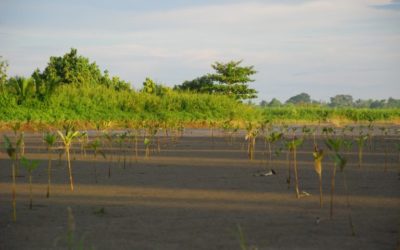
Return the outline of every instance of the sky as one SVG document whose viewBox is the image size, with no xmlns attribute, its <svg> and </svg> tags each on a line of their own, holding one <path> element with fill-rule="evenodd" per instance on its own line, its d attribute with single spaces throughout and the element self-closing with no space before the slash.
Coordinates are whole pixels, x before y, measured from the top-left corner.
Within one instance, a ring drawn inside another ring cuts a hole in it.
<svg viewBox="0 0 400 250">
<path fill-rule="evenodd" d="M 248 84 L 259 91 L 257 101 L 277 98 L 282 101 L 302 92 L 306 92 L 315 100 L 329 101 L 329 97 L 339 94 L 350 94 L 356 99 L 372 99 L 400 98 L 400 0 L 256 0 L 252 1 L 238 0 L 153 0 L 142 1 L 136 0 L 31 0 L 0 0 L 0 55 L 9 62 L 9 75 L 29 76 L 37 67 L 43 71 L 51 56 L 61 56 L 74 47 L 82 55 L 97 63 L 101 69 L 132 83 L 134 88 L 140 88 L 145 78 L 149 77 L 164 85 L 171 86 L 212 72 L 211 63 L 243 59 L 242 66 L 253 65 L 257 72 L 253 77 L 255 81 Z"/>
</svg>

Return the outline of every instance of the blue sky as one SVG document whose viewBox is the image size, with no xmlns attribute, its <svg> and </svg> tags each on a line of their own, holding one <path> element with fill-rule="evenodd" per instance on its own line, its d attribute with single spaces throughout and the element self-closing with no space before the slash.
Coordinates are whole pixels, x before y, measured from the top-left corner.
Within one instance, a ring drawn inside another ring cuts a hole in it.
<svg viewBox="0 0 400 250">
<path fill-rule="evenodd" d="M 117 75 L 133 84 L 134 88 L 140 88 L 145 76 L 169 86 L 212 72 L 210 65 L 216 61 L 243 60 L 243 65 L 254 65 L 258 72 L 254 77 L 256 82 L 249 84 L 260 92 L 258 100 L 276 97 L 283 101 L 300 92 L 309 93 L 314 100 L 326 100 L 337 94 L 351 94 L 355 98 L 368 98 L 381 99 L 391 97 L 400 98 L 400 0 L 275 0 L 254 1 L 234 0 L 213 1 L 207 0 L 140 1 L 116 0 L 112 1 L 46 0 L 29 1 L 11 0 L 1 0 L 0 5 L 0 54 L 10 63 L 9 74 L 29 76 L 36 67 L 43 69 L 51 56 L 62 56 L 72 47 L 77 48 L 79 53 L 95 61 L 103 69 L 108 69 L 111 75 Z"/>
</svg>

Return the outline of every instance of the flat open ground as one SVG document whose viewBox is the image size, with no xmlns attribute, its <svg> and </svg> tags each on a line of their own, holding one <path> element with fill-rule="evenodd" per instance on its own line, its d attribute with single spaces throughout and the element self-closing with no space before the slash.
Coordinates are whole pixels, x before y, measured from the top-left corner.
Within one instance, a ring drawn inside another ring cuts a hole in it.
<svg viewBox="0 0 400 250">
<path fill-rule="evenodd" d="M 366 146 L 364 154 L 364 164 L 360 170 L 357 166 L 356 146 L 348 155 L 346 174 L 356 236 L 352 236 L 348 220 L 349 211 L 346 206 L 346 197 L 343 182 L 343 173 L 337 172 L 333 221 L 329 219 L 329 201 L 331 160 L 325 156 L 323 177 L 324 207 L 319 208 L 318 179 L 313 167 L 311 139 L 307 141 L 298 151 L 300 189 L 312 195 L 296 200 L 293 183 L 288 190 L 286 153 L 274 158 L 274 162 L 268 166 L 278 173 L 273 176 L 262 177 L 253 175 L 266 168 L 263 140 L 257 141 L 256 160 L 248 160 L 242 137 L 237 137 L 231 146 L 219 132 L 213 143 L 208 131 L 188 130 L 178 143 L 162 141 L 161 152 L 152 154 L 150 159 L 144 159 L 143 146 L 140 142 L 139 160 L 135 163 L 132 147 L 128 148 L 128 158 L 124 169 L 123 156 L 118 164 L 118 154 L 124 154 L 115 145 L 110 179 L 108 173 L 110 150 L 105 148 L 108 157 L 106 161 L 98 154 L 97 161 L 98 182 L 96 184 L 92 155 L 81 157 L 77 144 L 72 165 L 75 182 L 75 192 L 70 192 L 65 161 L 58 163 L 58 154 L 54 154 L 51 198 L 46 199 L 47 171 L 46 152 L 39 135 L 29 134 L 26 138 L 26 157 L 41 159 L 40 167 L 33 173 L 33 210 L 29 210 L 29 193 L 27 173 L 21 169 L 21 177 L 17 177 L 17 222 L 12 222 L 11 189 L 11 164 L 3 150 L 0 157 L 0 249 L 67 249 L 68 221 L 67 206 L 72 209 L 75 225 L 74 242 L 77 247 L 82 243 L 86 249 L 198 249 L 240 249 L 238 226 L 239 225 L 249 246 L 266 249 L 398 249 L 400 220 L 400 189 L 398 152 L 394 145 L 397 139 L 393 136 L 381 137 L 375 135 L 371 150 Z M 385 171 L 384 145 L 388 145 Z"/>
</svg>

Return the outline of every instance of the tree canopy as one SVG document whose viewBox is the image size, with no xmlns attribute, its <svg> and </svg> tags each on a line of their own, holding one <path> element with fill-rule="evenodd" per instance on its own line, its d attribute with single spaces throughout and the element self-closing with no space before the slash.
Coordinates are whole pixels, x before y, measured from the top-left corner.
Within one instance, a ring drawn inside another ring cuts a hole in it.
<svg viewBox="0 0 400 250">
<path fill-rule="evenodd" d="M 185 90 L 202 93 L 208 93 L 213 94 L 213 93 L 226 95 L 240 101 L 247 99 L 252 99 L 257 97 L 257 90 L 248 87 L 247 83 L 255 81 L 249 77 L 256 73 L 253 66 L 239 66 L 243 62 L 241 61 L 231 61 L 227 63 L 217 62 L 211 65 L 215 72 L 215 73 L 202 76 L 190 81 L 186 81 L 181 85 L 174 86 L 174 89 Z"/>
<path fill-rule="evenodd" d="M 353 97 L 350 95 L 337 95 L 335 96 L 330 98 L 330 106 L 333 107 L 349 107 L 353 106 Z"/>
<path fill-rule="evenodd" d="M 42 72 L 37 68 L 32 75 L 35 82 L 36 94 L 41 97 L 51 94 L 57 86 L 68 84 L 73 84 L 77 86 L 92 86 L 100 84 L 118 90 L 125 90 L 130 89 L 130 84 L 121 80 L 117 77 L 110 78 L 106 70 L 103 75 L 96 62 L 90 62 L 88 58 L 78 55 L 77 49 L 72 48 L 69 53 L 67 53 L 63 56 L 58 57 L 52 56 L 46 67 Z"/>
<path fill-rule="evenodd" d="M 303 92 L 290 98 L 286 101 L 287 104 L 291 103 L 292 104 L 307 104 L 311 103 L 311 99 L 309 94 Z"/>
</svg>

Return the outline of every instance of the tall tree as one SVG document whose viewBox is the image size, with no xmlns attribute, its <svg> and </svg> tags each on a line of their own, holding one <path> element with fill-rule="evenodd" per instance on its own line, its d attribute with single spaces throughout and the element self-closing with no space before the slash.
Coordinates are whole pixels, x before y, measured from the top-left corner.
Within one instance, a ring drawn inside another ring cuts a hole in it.
<svg viewBox="0 0 400 250">
<path fill-rule="evenodd" d="M 311 99 L 309 94 L 303 92 L 290 98 L 286 101 L 286 104 L 290 104 L 288 103 L 295 104 L 307 104 L 311 103 Z"/>
<path fill-rule="evenodd" d="M 106 70 L 103 75 L 98 65 L 94 62 L 90 62 L 88 58 L 78 55 L 77 49 L 72 48 L 70 51 L 61 57 L 50 57 L 50 60 L 47 66 L 42 72 L 38 69 L 31 75 L 35 79 L 36 91 L 39 96 L 48 95 L 52 93 L 57 86 L 65 84 L 73 84 L 77 86 L 91 86 L 100 84 L 118 90 L 123 90 L 130 89 L 130 84 L 121 80 L 117 77 L 110 78 Z"/>
<path fill-rule="evenodd" d="M 352 107 L 353 105 L 353 97 L 350 95 L 337 95 L 335 96 L 330 98 L 330 104 L 328 104 L 332 107 Z"/>
<path fill-rule="evenodd" d="M 209 75 L 210 78 L 218 83 L 218 85 L 215 85 L 214 90 L 216 92 L 222 93 L 232 97 L 238 100 L 251 99 L 256 98 L 257 91 L 248 87 L 247 82 L 253 82 L 254 80 L 250 78 L 253 75 L 258 71 L 254 71 L 254 66 L 246 66 L 244 67 L 240 66 L 242 60 L 238 61 L 231 61 L 227 63 L 216 62 L 210 66 L 217 72 Z"/>
<path fill-rule="evenodd" d="M 16 76 L 17 77 L 13 77 L 8 80 L 8 85 L 15 93 L 17 97 L 17 102 L 18 104 L 22 104 L 29 96 L 33 94 L 33 93 L 34 86 L 32 78 L 28 78 Z"/>
</svg>

